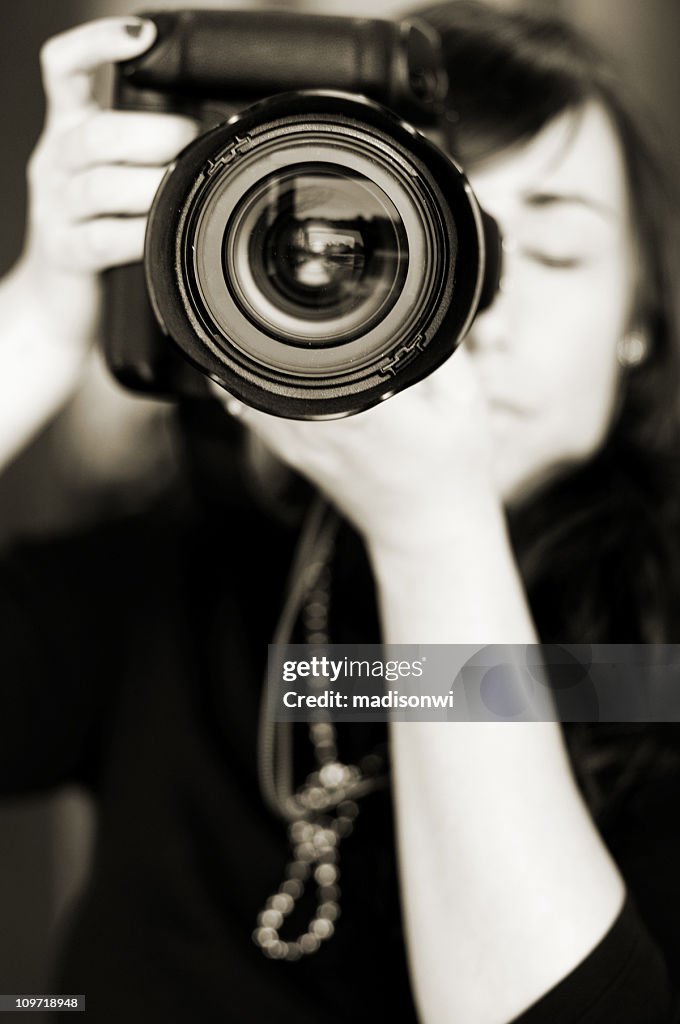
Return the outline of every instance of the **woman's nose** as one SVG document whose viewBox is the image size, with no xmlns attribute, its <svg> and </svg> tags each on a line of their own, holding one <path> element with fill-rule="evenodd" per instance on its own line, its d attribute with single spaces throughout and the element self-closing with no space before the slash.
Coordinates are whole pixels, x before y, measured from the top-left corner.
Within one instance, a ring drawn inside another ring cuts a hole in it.
<svg viewBox="0 0 680 1024">
<path fill-rule="evenodd" d="M 513 250 L 513 245 L 504 240 L 503 266 L 498 289 L 490 305 L 476 317 L 466 340 L 469 351 L 473 353 L 496 349 L 505 350 L 508 346 L 511 333 L 511 317 L 513 282 L 514 277 L 511 254 Z"/>
<path fill-rule="evenodd" d="M 466 339 L 466 345 L 471 353 L 476 354 L 493 350 L 504 350 L 508 347 L 509 339 L 509 322 L 507 297 L 499 290 L 490 306 L 476 317 Z"/>
</svg>

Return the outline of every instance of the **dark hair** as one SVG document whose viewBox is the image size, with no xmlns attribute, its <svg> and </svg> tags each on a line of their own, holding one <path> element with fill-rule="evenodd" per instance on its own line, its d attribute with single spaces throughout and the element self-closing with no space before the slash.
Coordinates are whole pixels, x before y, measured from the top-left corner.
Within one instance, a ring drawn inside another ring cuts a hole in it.
<svg viewBox="0 0 680 1024">
<path fill-rule="evenodd" d="M 680 638 L 680 624 L 674 621 L 680 606 L 680 359 L 680 268 L 676 249 L 678 212 L 672 174 L 650 136 L 649 119 L 641 114 L 607 58 L 573 26 L 553 16 L 534 11 L 498 9 L 468 0 L 455 1 L 416 11 L 441 33 L 450 84 L 449 110 L 443 127 L 450 148 L 465 166 L 481 162 L 530 139 L 555 117 L 569 110 L 578 113 L 589 100 L 599 100 L 608 111 L 620 142 L 627 172 L 635 237 L 639 253 L 639 280 L 632 311 L 635 325 L 646 333 L 651 346 L 648 359 L 622 379 L 619 408 L 604 445 L 592 458 L 509 515 L 512 538 L 541 641 L 553 643 L 672 642 Z M 639 775 L 654 766 L 665 771 L 667 739 L 677 742 L 673 729 L 622 728 L 608 754 L 601 744 L 603 729 L 566 729 L 595 805 L 612 802 L 597 791 L 596 762 L 610 766 L 630 760 L 629 740 L 632 733 L 640 760 Z"/>
</svg>

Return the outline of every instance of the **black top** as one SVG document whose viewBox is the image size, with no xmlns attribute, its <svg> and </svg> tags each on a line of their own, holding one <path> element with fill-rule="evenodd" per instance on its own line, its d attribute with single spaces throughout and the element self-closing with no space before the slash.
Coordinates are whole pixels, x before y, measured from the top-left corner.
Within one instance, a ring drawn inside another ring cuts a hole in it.
<svg viewBox="0 0 680 1024">
<path fill-rule="evenodd" d="M 409 986 L 400 917 L 391 804 L 387 791 L 365 798 L 353 835 L 343 842 L 341 859 L 342 911 L 334 937 L 317 954 L 294 964 L 266 960 L 250 939 L 258 912 L 280 883 L 289 854 L 285 826 L 264 807 L 256 779 L 256 727 L 266 651 L 275 624 L 297 530 L 250 503 L 172 520 L 149 514 L 82 534 L 18 548 L 4 559 L 0 573 L 0 792 L 17 795 L 77 782 L 92 792 L 99 803 L 99 826 L 91 877 L 64 949 L 57 990 L 87 995 L 88 1019 L 98 1024 L 200 1022 L 327 1024 L 416 1020 Z M 524 1024 L 664 1024 L 675 1020 L 672 990 L 680 989 L 680 813 L 680 773 L 671 774 L 619 805 L 604 834 L 629 884 L 629 901 L 607 936 L 585 961 L 519 1020 Z M 347 530 L 340 537 L 333 592 L 333 641 L 377 638 L 372 586 L 357 539 Z M 375 725 L 339 726 L 340 755 L 349 759 L 384 739 Z"/>
</svg>

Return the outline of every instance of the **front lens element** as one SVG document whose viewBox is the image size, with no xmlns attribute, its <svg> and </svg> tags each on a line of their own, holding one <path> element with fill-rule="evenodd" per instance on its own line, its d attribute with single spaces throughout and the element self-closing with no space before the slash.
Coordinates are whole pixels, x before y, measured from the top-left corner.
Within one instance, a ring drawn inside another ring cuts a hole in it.
<svg viewBox="0 0 680 1024">
<path fill-rule="evenodd" d="M 271 129 L 236 161 L 213 162 L 191 206 L 182 251 L 193 306 L 223 352 L 230 349 L 258 372 L 291 374 L 310 383 L 369 373 L 395 349 L 419 340 L 413 326 L 424 321 L 423 311 L 436 309 L 445 271 L 439 219 L 420 183 L 396 153 L 380 151 L 370 139 L 344 125 L 311 125 L 299 130 Z"/>
<path fill-rule="evenodd" d="M 255 185 L 236 208 L 224 232 L 224 272 L 226 284 L 245 315 L 256 325 L 281 340 L 296 345 L 340 345 L 371 329 L 390 310 L 399 297 L 408 267 L 408 243 L 400 213 L 382 189 L 359 172 L 338 167 L 301 164 L 274 173 Z"/>
<path fill-rule="evenodd" d="M 320 91 L 273 97 L 198 138 L 178 160 L 162 185 L 151 212 L 144 256 L 149 294 L 160 326 L 192 363 L 242 402 L 272 414 L 301 419 L 330 418 L 366 410 L 426 376 L 451 354 L 476 311 L 483 267 L 478 211 L 464 176 L 452 161 L 411 128 L 371 102 Z"/>
</svg>

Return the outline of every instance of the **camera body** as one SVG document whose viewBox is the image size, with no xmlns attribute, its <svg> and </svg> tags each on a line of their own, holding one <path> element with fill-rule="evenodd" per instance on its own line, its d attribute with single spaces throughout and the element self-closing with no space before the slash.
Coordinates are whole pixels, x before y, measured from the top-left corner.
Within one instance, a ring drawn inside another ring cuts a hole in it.
<svg viewBox="0 0 680 1024">
<path fill-rule="evenodd" d="M 448 90 L 437 35 L 421 23 L 252 11 L 184 11 L 149 15 L 157 25 L 157 41 L 147 53 L 117 67 L 113 105 L 119 109 L 182 113 L 197 119 L 205 131 L 176 159 L 160 187 L 149 216 L 144 263 L 107 271 L 105 359 L 116 378 L 128 388 L 161 397 L 206 396 L 209 378 L 246 403 L 282 417 L 309 419 L 348 415 L 372 406 L 427 375 L 450 355 L 497 284 L 500 247 L 495 225 L 479 208 L 461 169 L 401 117 L 424 127 L 438 122 Z"/>
</svg>

